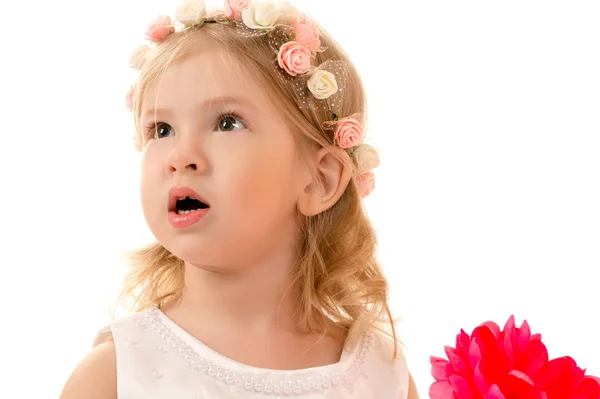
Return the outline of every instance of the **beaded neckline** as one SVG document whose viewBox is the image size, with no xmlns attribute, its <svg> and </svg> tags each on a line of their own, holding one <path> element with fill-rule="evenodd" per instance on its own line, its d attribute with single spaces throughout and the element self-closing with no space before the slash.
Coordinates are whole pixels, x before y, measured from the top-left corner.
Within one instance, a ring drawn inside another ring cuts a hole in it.
<svg viewBox="0 0 600 399">
<path fill-rule="evenodd" d="M 149 323 L 149 327 L 160 337 L 162 344 L 159 350 L 166 352 L 173 352 L 189 364 L 192 373 L 206 376 L 229 386 L 234 391 L 238 389 L 271 395 L 297 396 L 313 392 L 326 391 L 343 387 L 352 392 L 354 382 L 361 377 L 368 377 L 363 364 L 375 344 L 374 334 L 369 331 L 362 336 L 350 357 L 332 365 L 323 366 L 299 370 L 278 370 L 264 369 L 243 365 L 225 357 L 213 351 L 216 359 L 211 360 L 201 354 L 186 342 L 191 338 L 202 347 L 212 351 L 168 318 L 160 309 L 154 307 L 144 313 L 144 322 Z M 291 373 L 298 374 L 306 374 L 305 378 L 290 378 Z"/>
</svg>

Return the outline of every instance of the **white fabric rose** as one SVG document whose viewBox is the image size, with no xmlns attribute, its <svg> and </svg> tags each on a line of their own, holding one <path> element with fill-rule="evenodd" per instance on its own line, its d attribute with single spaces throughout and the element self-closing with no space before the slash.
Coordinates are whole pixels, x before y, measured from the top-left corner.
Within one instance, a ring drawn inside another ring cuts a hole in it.
<svg viewBox="0 0 600 399">
<path fill-rule="evenodd" d="M 177 8 L 176 10 L 175 19 L 181 23 L 186 26 L 191 26 L 196 25 L 202 23 L 206 16 L 206 6 L 204 0 L 183 0 Z"/>
<path fill-rule="evenodd" d="M 360 144 L 354 152 L 355 157 L 357 161 L 357 174 L 362 174 L 371 170 L 378 167 L 380 163 L 380 159 L 378 153 L 374 148 L 367 144 Z"/>
<path fill-rule="evenodd" d="M 147 60 L 148 55 L 151 51 L 151 47 L 147 45 L 138 46 L 130 56 L 129 65 L 132 69 L 138 70 L 142 70 Z"/>
<path fill-rule="evenodd" d="M 316 70 L 310 77 L 307 83 L 309 89 L 316 99 L 325 99 L 336 93 L 338 90 L 338 85 L 334 75 L 330 72 L 323 70 Z"/>
<path fill-rule="evenodd" d="M 261 29 L 270 28 L 277 24 L 290 24 L 301 14 L 292 6 L 286 2 L 281 3 L 258 1 L 256 1 L 249 4 L 251 5 L 242 12 L 242 19 L 245 25 L 252 29 Z"/>
</svg>

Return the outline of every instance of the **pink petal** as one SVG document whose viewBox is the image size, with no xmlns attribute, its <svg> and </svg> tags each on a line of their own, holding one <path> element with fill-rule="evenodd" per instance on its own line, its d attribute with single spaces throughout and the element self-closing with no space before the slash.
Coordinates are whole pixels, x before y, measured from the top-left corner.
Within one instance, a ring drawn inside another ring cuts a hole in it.
<svg viewBox="0 0 600 399">
<path fill-rule="evenodd" d="M 531 338 L 531 331 L 528 322 L 524 319 L 522 326 L 517 333 L 516 342 L 515 342 L 517 350 L 521 351 L 525 350 L 525 349 Z"/>
<path fill-rule="evenodd" d="M 480 369 L 479 364 L 477 364 L 474 370 L 473 377 L 474 383 L 476 388 L 479 393 L 479 394 L 484 395 L 488 390 L 488 384 L 487 382 L 483 376 Z"/>
<path fill-rule="evenodd" d="M 435 362 L 441 361 L 448 362 L 448 360 L 440 357 L 434 356 L 430 356 L 430 363 L 433 364 Z"/>
<path fill-rule="evenodd" d="M 468 351 L 471 340 L 468 334 L 462 329 L 461 328 L 459 336 L 458 334 L 456 340 L 456 347 L 461 353 L 465 353 Z"/>
<path fill-rule="evenodd" d="M 511 369 L 515 367 L 515 354 L 514 352 L 512 340 L 509 338 L 505 338 L 503 342 L 504 348 L 505 353 L 506 353 L 508 360 L 509 368 L 512 368 Z"/>
<path fill-rule="evenodd" d="M 534 384 L 533 380 L 529 376 L 522 372 L 518 370 L 511 370 L 508 375 L 508 377 L 504 380 L 502 385 L 505 393 L 509 398 L 526 398 L 532 391 Z"/>
<path fill-rule="evenodd" d="M 468 364 L 471 370 L 474 370 L 476 365 L 478 364 L 481 358 L 480 348 L 479 347 L 476 341 L 471 341 L 470 345 L 469 345 L 467 357 Z"/>
<path fill-rule="evenodd" d="M 494 336 L 495 336 L 497 340 L 500 336 L 501 331 L 499 326 L 496 323 L 489 321 L 488 322 L 482 323 L 481 326 L 485 326 L 489 328 L 492 332 Z"/>
<path fill-rule="evenodd" d="M 429 397 L 432 399 L 453 399 L 454 395 L 454 392 L 449 382 L 447 381 L 437 381 L 432 384 L 429 389 Z"/>
<path fill-rule="evenodd" d="M 531 385 L 535 384 L 534 383 L 532 379 L 526 374 L 518 370 L 513 370 L 509 372 L 509 375 L 517 378 Z"/>
<path fill-rule="evenodd" d="M 548 362 L 548 354 L 546 346 L 540 341 L 536 340 L 530 342 L 527 346 L 525 352 L 523 353 L 524 359 L 523 357 L 524 364 L 519 365 L 525 373 L 531 377 L 535 376 L 535 375 L 542 366 Z"/>
<path fill-rule="evenodd" d="M 459 356 L 454 348 L 447 346 L 446 345 L 445 350 L 446 354 L 452 365 L 452 366 L 457 373 L 461 375 L 468 375 L 469 371 L 468 367 L 465 361 Z"/>
<path fill-rule="evenodd" d="M 474 393 L 468 380 L 461 376 L 456 375 L 452 375 L 448 378 L 453 389 L 457 396 L 461 399 L 475 399 Z"/>
<path fill-rule="evenodd" d="M 515 328 L 515 319 L 514 315 L 511 315 L 505 324 L 503 331 L 510 336 L 511 336 L 514 334 Z"/>
<path fill-rule="evenodd" d="M 443 380 L 448 380 L 450 362 L 446 359 L 434 357 L 433 356 L 430 358 L 431 366 L 432 366 L 431 371 L 433 377 L 436 381 Z"/>
<path fill-rule="evenodd" d="M 501 392 L 499 387 L 495 384 L 493 384 L 485 395 L 484 399 L 506 399 L 506 397 Z"/>
</svg>

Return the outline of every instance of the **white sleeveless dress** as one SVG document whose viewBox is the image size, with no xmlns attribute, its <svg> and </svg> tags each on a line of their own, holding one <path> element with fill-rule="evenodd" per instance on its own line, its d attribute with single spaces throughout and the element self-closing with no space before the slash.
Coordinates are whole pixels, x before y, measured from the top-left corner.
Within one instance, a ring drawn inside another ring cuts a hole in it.
<svg viewBox="0 0 600 399">
<path fill-rule="evenodd" d="M 209 348 L 170 319 L 158 307 L 153 308 L 110 323 L 107 327 L 112 333 L 116 349 L 118 399 L 235 399 L 286 398 L 311 399 L 323 398 L 340 399 L 406 399 L 409 379 L 407 365 L 403 354 L 392 360 L 392 342 L 377 332 L 369 332 L 351 344 L 338 363 L 329 365 L 298 370 L 273 370 L 247 366 L 226 357 Z"/>
</svg>

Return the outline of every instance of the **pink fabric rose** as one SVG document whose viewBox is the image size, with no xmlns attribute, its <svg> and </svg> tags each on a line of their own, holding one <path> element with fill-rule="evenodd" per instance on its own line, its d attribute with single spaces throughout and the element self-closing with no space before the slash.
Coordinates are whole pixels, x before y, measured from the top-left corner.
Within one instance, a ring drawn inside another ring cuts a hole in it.
<svg viewBox="0 0 600 399">
<path fill-rule="evenodd" d="M 175 29 L 169 16 L 159 16 L 147 25 L 146 39 L 154 43 L 159 43 L 163 41 L 167 36 L 175 31 Z"/>
<path fill-rule="evenodd" d="M 239 19 L 243 10 L 249 7 L 249 0 L 225 0 L 225 16 L 229 19 Z"/>
<path fill-rule="evenodd" d="M 133 99 L 135 92 L 136 86 L 134 83 L 130 88 L 126 94 L 125 103 L 126 107 L 128 111 L 132 111 L 133 107 Z"/>
<path fill-rule="evenodd" d="M 278 57 L 278 62 L 280 67 L 286 70 L 287 73 L 293 76 L 306 73 L 310 70 L 311 62 L 311 50 L 295 41 L 291 41 L 282 45 L 279 50 Z"/>
<path fill-rule="evenodd" d="M 318 49 L 320 45 L 319 31 L 317 25 L 306 17 L 303 16 L 298 18 L 293 25 L 293 32 L 295 35 L 295 40 L 299 43 L 313 51 Z"/>
<path fill-rule="evenodd" d="M 375 177 L 373 172 L 367 172 L 358 176 L 357 177 L 357 181 L 359 185 L 359 191 L 362 198 L 366 197 L 374 190 L 375 186 Z"/>
<path fill-rule="evenodd" d="M 338 120 L 335 129 L 335 139 L 341 148 L 349 148 L 357 146 L 363 141 L 364 134 L 364 130 L 362 124 L 355 119 L 351 118 L 345 118 Z"/>
</svg>

